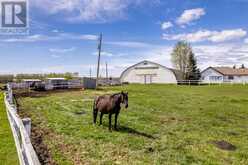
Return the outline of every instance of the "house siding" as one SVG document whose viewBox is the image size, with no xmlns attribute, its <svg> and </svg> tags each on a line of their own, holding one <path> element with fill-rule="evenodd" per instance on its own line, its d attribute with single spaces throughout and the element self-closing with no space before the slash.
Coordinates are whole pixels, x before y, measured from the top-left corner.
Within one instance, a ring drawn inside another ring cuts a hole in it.
<svg viewBox="0 0 248 165">
<path fill-rule="evenodd" d="M 202 81 L 205 83 L 223 83 L 227 82 L 228 84 L 228 82 L 233 83 L 248 83 L 248 75 L 238 76 L 233 76 L 233 79 L 229 79 L 229 76 L 225 76 L 211 68 L 210 68 L 206 70 L 201 73 Z M 214 80 L 213 77 L 220 77 L 220 79 L 218 79 Z"/>
<path fill-rule="evenodd" d="M 211 68 L 208 69 L 201 73 L 202 81 L 205 83 L 223 83 L 225 81 L 225 77 L 223 75 Z M 216 79 L 213 78 L 216 77 Z M 218 80 L 217 78 L 218 76 Z"/>
</svg>

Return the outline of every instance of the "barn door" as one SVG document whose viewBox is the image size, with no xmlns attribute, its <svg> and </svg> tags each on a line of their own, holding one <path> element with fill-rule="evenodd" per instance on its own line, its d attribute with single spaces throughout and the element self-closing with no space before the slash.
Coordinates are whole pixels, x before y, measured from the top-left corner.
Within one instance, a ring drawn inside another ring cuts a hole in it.
<svg viewBox="0 0 248 165">
<path fill-rule="evenodd" d="M 144 84 L 151 84 L 152 82 L 152 75 L 144 75 Z"/>
</svg>

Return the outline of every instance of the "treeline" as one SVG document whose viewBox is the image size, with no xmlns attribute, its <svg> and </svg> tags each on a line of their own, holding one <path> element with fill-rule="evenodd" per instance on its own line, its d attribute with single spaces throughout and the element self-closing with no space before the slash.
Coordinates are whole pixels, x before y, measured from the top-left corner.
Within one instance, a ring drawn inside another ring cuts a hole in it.
<svg viewBox="0 0 248 165">
<path fill-rule="evenodd" d="M 45 80 L 47 78 L 65 78 L 69 80 L 79 76 L 79 73 L 75 72 L 75 73 L 66 72 L 68 73 L 57 73 L 41 74 L 25 74 L 9 75 L 0 75 L 0 83 L 17 82 L 19 82 L 24 79 L 36 79 Z"/>
</svg>

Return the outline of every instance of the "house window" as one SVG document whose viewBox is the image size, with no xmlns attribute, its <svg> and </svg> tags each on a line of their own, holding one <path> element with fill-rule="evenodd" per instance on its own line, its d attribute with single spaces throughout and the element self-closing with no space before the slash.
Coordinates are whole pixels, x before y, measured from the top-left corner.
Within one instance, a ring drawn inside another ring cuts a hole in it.
<svg viewBox="0 0 248 165">
<path fill-rule="evenodd" d="M 230 80 L 234 80 L 234 76 L 228 76 L 229 81 Z"/>
<path fill-rule="evenodd" d="M 218 81 L 222 80 L 222 76 L 211 76 L 208 78 L 212 81 Z"/>
</svg>

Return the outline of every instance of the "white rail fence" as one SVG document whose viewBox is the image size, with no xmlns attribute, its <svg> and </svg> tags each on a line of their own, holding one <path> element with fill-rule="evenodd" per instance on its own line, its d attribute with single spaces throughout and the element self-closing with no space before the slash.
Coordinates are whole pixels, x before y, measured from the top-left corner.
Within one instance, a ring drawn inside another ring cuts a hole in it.
<svg viewBox="0 0 248 165">
<path fill-rule="evenodd" d="M 179 82 L 178 80 L 178 85 L 213 85 L 220 84 L 218 85 L 227 84 L 233 85 L 236 84 L 240 84 L 247 85 L 248 83 L 248 82 L 242 82 L 226 81 L 222 81 L 224 82 L 218 81 L 220 82 L 212 81 L 208 81 L 208 82 L 200 80 L 180 80 Z"/>
<path fill-rule="evenodd" d="M 19 159 L 20 165 L 40 165 L 40 163 L 37 155 L 31 143 L 30 137 L 31 133 L 31 121 L 29 118 L 23 119 L 21 119 L 17 113 L 17 109 L 14 103 L 13 94 L 9 84 L 7 86 L 8 90 L 5 94 L 5 102 L 8 118 L 12 131 L 15 142 L 16 147 Z"/>
</svg>

